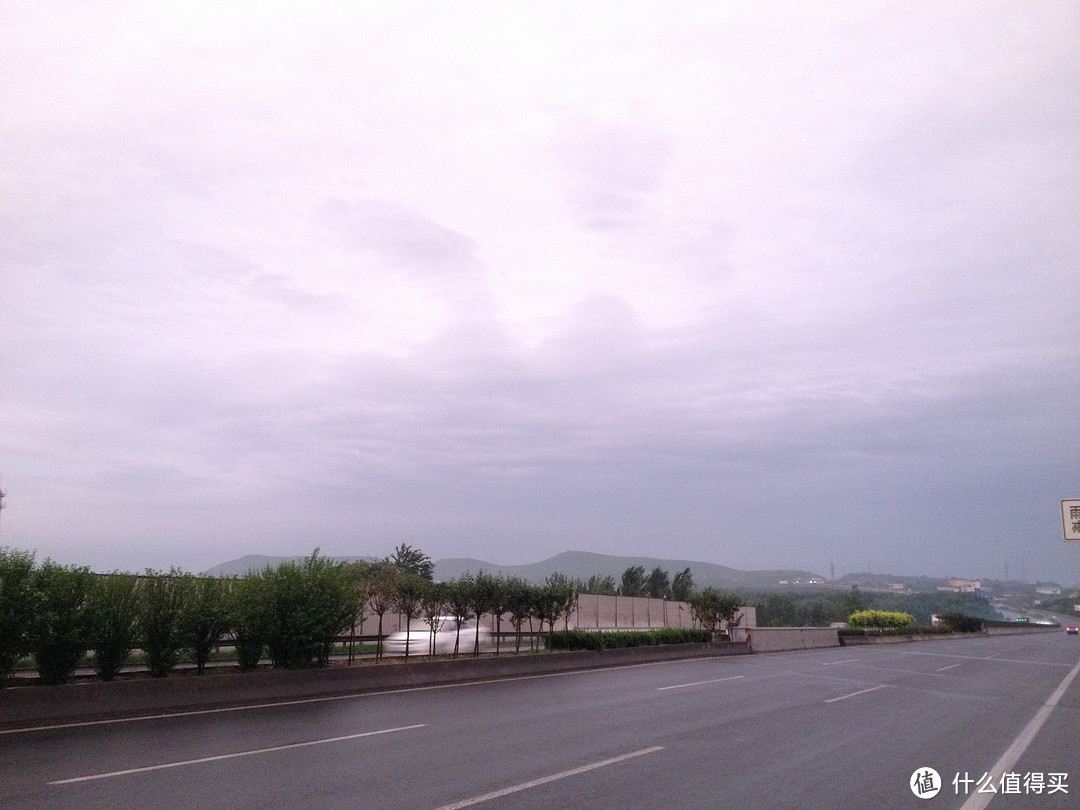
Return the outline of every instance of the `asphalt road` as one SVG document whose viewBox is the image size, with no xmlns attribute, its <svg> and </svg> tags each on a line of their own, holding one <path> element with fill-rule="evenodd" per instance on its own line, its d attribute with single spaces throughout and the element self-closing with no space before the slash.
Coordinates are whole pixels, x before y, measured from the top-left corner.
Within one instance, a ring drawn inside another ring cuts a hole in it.
<svg viewBox="0 0 1080 810">
<path fill-rule="evenodd" d="M 0 806 L 7 808 L 428 808 L 464 807 L 499 808 L 959 808 L 975 810 L 989 797 L 992 809 L 1080 807 L 1080 637 L 1049 633 L 696 660 L 227 711 L 0 734 Z M 935 768 L 943 783 L 936 797 L 921 800 L 911 789 L 912 776 Z M 976 794 L 988 773 L 998 794 Z"/>
</svg>

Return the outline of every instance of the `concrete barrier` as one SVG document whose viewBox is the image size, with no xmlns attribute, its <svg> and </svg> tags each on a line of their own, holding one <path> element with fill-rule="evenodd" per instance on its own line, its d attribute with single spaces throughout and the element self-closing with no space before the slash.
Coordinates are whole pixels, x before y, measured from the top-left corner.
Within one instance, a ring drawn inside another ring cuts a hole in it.
<svg viewBox="0 0 1080 810">
<path fill-rule="evenodd" d="M 736 638 L 743 637 L 749 632 L 751 649 L 756 653 L 837 647 L 841 645 L 836 628 L 805 627 L 801 628 L 789 628 L 755 627 L 748 630 L 744 628 L 736 628 Z"/>
<path fill-rule="evenodd" d="M 842 646 L 853 646 L 873 644 L 886 644 L 980 638 L 990 636 L 1053 632 L 1061 628 L 1031 626 L 1026 626 L 1017 628 L 1003 627 L 985 627 L 981 632 L 963 633 L 930 633 L 888 634 L 845 635 L 840 637 Z"/>
<path fill-rule="evenodd" d="M 52 686 L 31 685 L 0 688 L 0 729 L 199 710 L 350 695 L 389 690 L 547 674 L 695 658 L 748 654 L 751 649 L 743 642 L 666 645 L 594 651 L 557 652 L 427 661 L 388 660 L 379 664 L 370 663 L 305 670 L 215 673 L 179 675 L 158 679 L 145 677 L 104 682 L 98 681 Z"/>
</svg>

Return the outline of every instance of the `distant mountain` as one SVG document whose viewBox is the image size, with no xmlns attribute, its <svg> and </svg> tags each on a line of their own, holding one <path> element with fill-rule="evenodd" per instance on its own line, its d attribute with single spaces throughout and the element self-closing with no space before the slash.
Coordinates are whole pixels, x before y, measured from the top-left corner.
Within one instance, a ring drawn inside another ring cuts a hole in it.
<svg viewBox="0 0 1080 810">
<path fill-rule="evenodd" d="M 552 573 L 561 573 L 573 579 L 586 580 L 593 575 L 614 577 L 617 582 L 628 567 L 641 565 L 647 574 L 658 566 L 672 577 L 688 567 L 691 571 L 694 584 L 699 587 L 745 588 L 775 586 L 781 581 L 821 579 L 821 575 L 799 570 L 772 570 L 744 571 L 716 564 L 697 561 L 644 557 L 615 556 L 584 552 L 568 551 L 539 562 L 520 565 L 500 565 L 472 558 L 451 558 L 435 561 L 435 579 L 442 581 L 457 579 L 466 572 L 476 573 L 480 571 L 519 577 L 530 582 L 541 583 Z M 239 576 L 287 561 L 301 561 L 305 557 L 274 557 L 258 555 L 249 555 L 213 567 L 203 573 L 213 576 Z M 336 562 L 375 561 L 375 557 L 335 557 Z"/>
</svg>

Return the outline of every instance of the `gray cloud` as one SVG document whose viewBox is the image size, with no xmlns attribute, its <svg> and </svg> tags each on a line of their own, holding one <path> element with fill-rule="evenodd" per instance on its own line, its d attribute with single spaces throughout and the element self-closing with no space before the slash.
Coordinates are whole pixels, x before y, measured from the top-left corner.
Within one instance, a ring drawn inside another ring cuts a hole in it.
<svg viewBox="0 0 1080 810">
<path fill-rule="evenodd" d="M 434 554 L 521 563 L 571 548 L 698 558 L 752 569 L 771 566 L 992 576 L 1026 567 L 1028 575 L 1080 581 L 1080 566 L 1058 535 L 1056 500 L 1072 495 L 1079 456 L 1072 436 L 1080 361 L 1075 299 L 1078 115 L 1071 6 L 1044 5 L 1033 16 L 995 5 L 976 24 L 946 7 L 897 16 L 884 5 L 774 17 L 747 8 L 608 19 L 598 11 L 526 21 L 511 7 L 502 16 L 408 21 L 393 11 L 265 16 L 252 34 L 244 16 L 198 7 L 185 27 L 114 8 L 79 36 L 67 18 L 7 7 L 0 96 L 0 377 L 0 474 L 9 493 L 0 542 L 100 568 L 203 567 L 246 553 L 384 554 L 403 541 Z"/>
</svg>

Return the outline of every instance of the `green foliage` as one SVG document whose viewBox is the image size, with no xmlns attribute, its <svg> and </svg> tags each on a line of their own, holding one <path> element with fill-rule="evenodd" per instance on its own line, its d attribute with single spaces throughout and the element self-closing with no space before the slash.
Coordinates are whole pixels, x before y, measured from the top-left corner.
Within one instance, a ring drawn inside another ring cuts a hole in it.
<svg viewBox="0 0 1080 810">
<path fill-rule="evenodd" d="M 297 668 L 327 665 L 335 637 L 351 626 L 360 609 L 361 592 L 349 569 L 319 555 L 317 549 L 301 563 L 284 562 L 275 569 L 268 568 L 262 572 L 266 590 L 267 643 L 274 666 L 281 668 Z"/>
<path fill-rule="evenodd" d="M 618 593 L 618 586 L 613 576 L 609 575 L 597 575 L 593 574 L 581 588 L 582 592 L 591 594 L 614 595 Z"/>
<path fill-rule="evenodd" d="M 848 592 L 839 597 L 839 609 L 845 617 L 855 613 L 864 610 L 868 607 L 865 599 L 861 591 L 857 586 L 853 586 Z"/>
<path fill-rule="evenodd" d="M 0 686 L 4 685 L 14 670 L 19 657 L 28 652 L 31 632 L 34 619 L 34 554 L 6 548 L 0 548 Z"/>
<path fill-rule="evenodd" d="M 915 618 L 910 614 L 893 611 L 869 610 L 863 610 L 851 614 L 848 620 L 849 624 L 854 627 L 895 628 L 905 628 L 915 623 Z"/>
<path fill-rule="evenodd" d="M 659 599 L 670 598 L 672 590 L 668 572 L 657 566 L 650 573 L 645 582 L 645 592 L 648 597 Z"/>
<path fill-rule="evenodd" d="M 737 617 L 742 603 L 740 596 L 736 593 L 728 591 L 722 591 L 709 587 L 693 594 L 687 600 L 692 613 L 697 622 L 714 637 L 725 624 L 728 628 L 735 626 Z"/>
<path fill-rule="evenodd" d="M 472 575 L 467 572 L 456 580 L 447 584 L 447 612 L 456 619 L 455 642 L 453 656 L 455 657 L 459 654 L 460 643 L 461 625 L 473 615 L 472 610 L 474 581 Z"/>
<path fill-rule="evenodd" d="M 174 568 L 167 573 L 148 570 L 139 588 L 139 607 L 138 626 L 140 646 L 145 653 L 150 674 L 155 677 L 165 677 L 173 671 L 178 663 L 180 652 L 184 645 L 184 624 L 195 577 Z"/>
<path fill-rule="evenodd" d="M 511 577 L 504 581 L 504 589 L 506 593 L 505 608 L 510 615 L 510 621 L 516 632 L 515 651 L 520 652 L 521 633 L 524 622 L 530 617 L 534 602 L 533 593 L 533 587 L 519 577 Z"/>
<path fill-rule="evenodd" d="M 620 594 L 626 596 L 640 596 L 644 595 L 645 585 L 645 572 L 643 566 L 639 565 L 637 566 L 631 566 L 624 570 L 621 580 Z"/>
<path fill-rule="evenodd" d="M 403 543 L 385 560 L 405 573 L 413 575 L 428 581 L 432 581 L 434 573 L 434 564 L 429 556 L 421 551 L 413 548 L 407 544 Z"/>
<path fill-rule="evenodd" d="M 132 574 L 113 573 L 96 578 L 89 599 L 89 612 L 90 638 L 94 652 L 93 665 L 99 677 L 106 681 L 112 680 L 126 662 L 136 643 L 139 608 L 138 578 Z"/>
<path fill-rule="evenodd" d="M 182 629 L 185 647 L 191 651 L 199 674 L 203 674 L 205 666 L 216 645 L 229 631 L 233 624 L 230 615 L 231 606 L 228 594 L 228 582 L 216 577 L 202 577 L 192 582 Z"/>
<path fill-rule="evenodd" d="M 31 646 L 41 682 L 45 684 L 60 684 L 71 679 L 87 647 L 90 625 L 88 605 L 95 578 L 87 568 L 64 567 L 47 560 L 37 571 L 34 577 L 35 612 Z"/>
<path fill-rule="evenodd" d="M 421 615 L 429 628 L 429 655 L 435 655 L 435 638 L 445 622 L 449 601 L 449 588 L 445 583 L 424 582 L 426 583 L 422 590 L 420 604 Z"/>
<path fill-rule="evenodd" d="M 270 631 L 270 592 L 268 579 L 259 574 L 250 573 L 242 578 L 230 581 L 226 590 L 227 610 L 231 620 L 231 631 L 240 670 L 246 672 L 256 669 L 266 647 Z"/>
<path fill-rule="evenodd" d="M 493 611 L 505 601 L 501 592 L 502 588 L 502 580 L 481 570 L 474 578 L 471 590 L 471 600 L 470 607 L 473 614 L 477 618 L 473 644 L 473 656 L 479 656 L 480 616 Z"/>
<path fill-rule="evenodd" d="M 426 581 L 418 576 L 404 573 L 396 582 L 395 595 L 395 609 L 404 617 L 406 630 L 405 658 L 409 658 L 410 637 L 412 620 L 419 614 Z"/>
<path fill-rule="evenodd" d="M 939 615 L 939 620 L 942 626 L 946 627 L 950 632 L 969 633 L 977 633 L 982 631 L 984 623 L 982 618 L 969 616 L 959 613 L 947 613 Z"/>
<path fill-rule="evenodd" d="M 691 570 L 688 566 L 683 571 L 676 573 L 672 585 L 672 598 L 677 601 L 687 601 L 694 589 L 693 579 Z"/>
<path fill-rule="evenodd" d="M 646 631 L 619 631 L 609 632 L 577 630 L 566 630 L 555 633 L 549 638 L 549 648 L 561 650 L 597 650 L 668 644 L 699 643 L 711 641 L 711 633 L 706 630 L 686 628 L 664 628 Z"/>
<path fill-rule="evenodd" d="M 854 588 L 848 591 L 835 591 L 787 589 L 781 592 L 774 591 L 747 597 L 747 603 L 756 604 L 758 625 L 766 627 L 791 626 L 826 626 L 832 622 L 846 621 L 852 613 L 865 609 L 896 611 L 911 614 L 918 625 L 930 625 L 932 615 L 953 612 L 989 620 L 1002 618 L 980 594 L 947 592 L 903 594 L 876 592 L 864 592 Z"/>
</svg>

